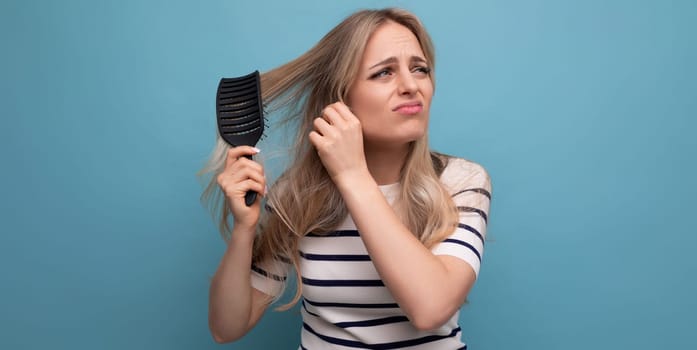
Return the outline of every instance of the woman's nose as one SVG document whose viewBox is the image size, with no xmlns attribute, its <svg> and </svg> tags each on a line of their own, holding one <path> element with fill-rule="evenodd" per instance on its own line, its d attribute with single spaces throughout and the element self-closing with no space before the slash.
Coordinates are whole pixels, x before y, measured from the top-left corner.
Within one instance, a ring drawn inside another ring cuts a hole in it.
<svg viewBox="0 0 697 350">
<path fill-rule="evenodd" d="M 398 84 L 399 94 L 405 94 L 409 95 L 413 94 L 417 91 L 418 87 L 416 80 L 408 69 L 401 71 L 398 77 Z"/>
</svg>

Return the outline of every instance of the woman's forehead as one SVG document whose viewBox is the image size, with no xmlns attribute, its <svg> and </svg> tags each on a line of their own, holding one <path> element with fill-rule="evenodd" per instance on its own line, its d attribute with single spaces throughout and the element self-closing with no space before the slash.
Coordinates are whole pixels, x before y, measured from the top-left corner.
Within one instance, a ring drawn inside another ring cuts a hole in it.
<svg viewBox="0 0 697 350">
<path fill-rule="evenodd" d="M 404 26 L 393 22 L 387 22 L 376 29 L 368 41 L 363 56 L 363 63 L 369 67 L 389 58 L 392 57 L 399 59 L 410 59 L 414 56 L 420 57 L 424 56 L 421 47 L 417 38 L 411 30 Z"/>
</svg>

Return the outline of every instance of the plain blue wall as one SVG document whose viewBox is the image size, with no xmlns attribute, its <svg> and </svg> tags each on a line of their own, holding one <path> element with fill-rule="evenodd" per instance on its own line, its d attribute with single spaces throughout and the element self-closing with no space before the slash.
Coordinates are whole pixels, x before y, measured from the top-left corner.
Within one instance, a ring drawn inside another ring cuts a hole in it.
<svg viewBox="0 0 697 350">
<path fill-rule="evenodd" d="M 445 3 L 406 1 L 329 2 L 316 0 L 235 2 L 231 1 L 13 1 L 0 3 L 1 140 L 0 339 L 1 349 L 217 349 L 207 330 L 207 285 L 225 248 L 210 217 L 198 201 L 201 188 L 194 175 L 212 147 L 215 130 L 213 100 L 218 79 L 258 69 L 267 70 L 301 54 L 344 17 L 358 8 L 397 5 L 413 10 L 428 26 L 437 47 L 437 91 L 432 114 L 432 143 L 436 149 L 476 160 L 488 169 L 495 185 L 488 246 L 480 279 L 462 313 L 463 334 L 472 349 L 664 349 L 693 347 L 697 312 L 695 202 L 697 195 L 697 124 L 697 3 L 693 1 L 464 1 Z M 269 314 L 245 340 L 224 348 L 296 348 L 300 328 L 296 311 Z"/>
</svg>

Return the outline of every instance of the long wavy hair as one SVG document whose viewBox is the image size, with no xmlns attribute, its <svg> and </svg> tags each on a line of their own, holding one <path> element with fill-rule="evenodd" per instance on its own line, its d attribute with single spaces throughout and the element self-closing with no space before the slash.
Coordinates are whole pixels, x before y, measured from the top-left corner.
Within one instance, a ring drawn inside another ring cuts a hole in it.
<svg viewBox="0 0 697 350">
<path fill-rule="evenodd" d="M 324 107 L 336 101 L 344 101 L 357 74 L 367 41 L 378 27 L 389 21 L 403 25 L 414 33 L 431 68 L 435 64 L 434 50 L 430 37 L 419 20 L 408 11 L 394 8 L 376 10 L 363 10 L 350 15 L 321 39 L 313 48 L 294 60 L 261 75 L 262 98 L 268 111 L 285 110 L 285 121 L 292 121 L 297 129 L 290 164 L 267 192 L 265 209 L 258 224 L 253 254 L 253 263 L 264 264 L 274 259 L 291 263 L 295 268 L 296 280 L 300 282 L 300 259 L 298 250 L 299 240 L 309 233 L 325 234 L 333 231 L 348 216 L 348 211 L 338 190 L 323 166 L 307 135 L 313 130 L 313 119 L 320 115 Z M 431 152 L 428 145 L 427 132 L 422 137 L 410 143 L 410 150 L 400 173 L 401 192 L 394 203 L 394 210 L 405 225 L 426 247 L 430 247 L 452 232 L 457 222 L 457 210 L 450 196 L 438 180 L 448 158 Z M 229 239 L 231 211 L 215 180 L 213 175 L 202 197 L 219 221 L 219 229 L 225 240 Z M 201 170 L 200 174 L 212 173 L 216 175 L 223 170 L 228 145 L 219 139 L 207 165 Z M 302 284 L 298 282 L 295 295 L 289 303 L 279 306 L 278 310 L 287 310 L 299 300 L 302 293 Z M 433 82 L 433 68 L 430 77 Z"/>
</svg>

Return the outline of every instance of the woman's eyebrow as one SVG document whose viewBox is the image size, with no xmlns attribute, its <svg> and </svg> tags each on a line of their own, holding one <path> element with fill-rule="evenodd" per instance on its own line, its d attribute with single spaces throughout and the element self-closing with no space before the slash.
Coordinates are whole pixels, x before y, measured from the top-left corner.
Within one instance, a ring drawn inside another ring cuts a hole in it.
<svg viewBox="0 0 697 350">
<path fill-rule="evenodd" d="M 412 64 L 414 62 L 415 62 L 427 64 L 428 62 L 423 58 L 419 56 L 412 56 L 411 59 Z"/>
<path fill-rule="evenodd" d="M 370 67 L 368 68 L 371 69 L 383 65 L 396 63 L 398 61 L 397 57 L 393 56 L 388 58 L 387 58 L 377 63 Z M 427 63 L 427 61 L 423 58 L 419 56 L 411 56 L 410 59 L 411 62 Z"/>
<path fill-rule="evenodd" d="M 369 66 L 369 70 L 382 65 L 391 64 L 397 62 L 397 58 L 393 56 L 391 57 L 390 57 L 381 61 L 370 67 Z"/>
</svg>

